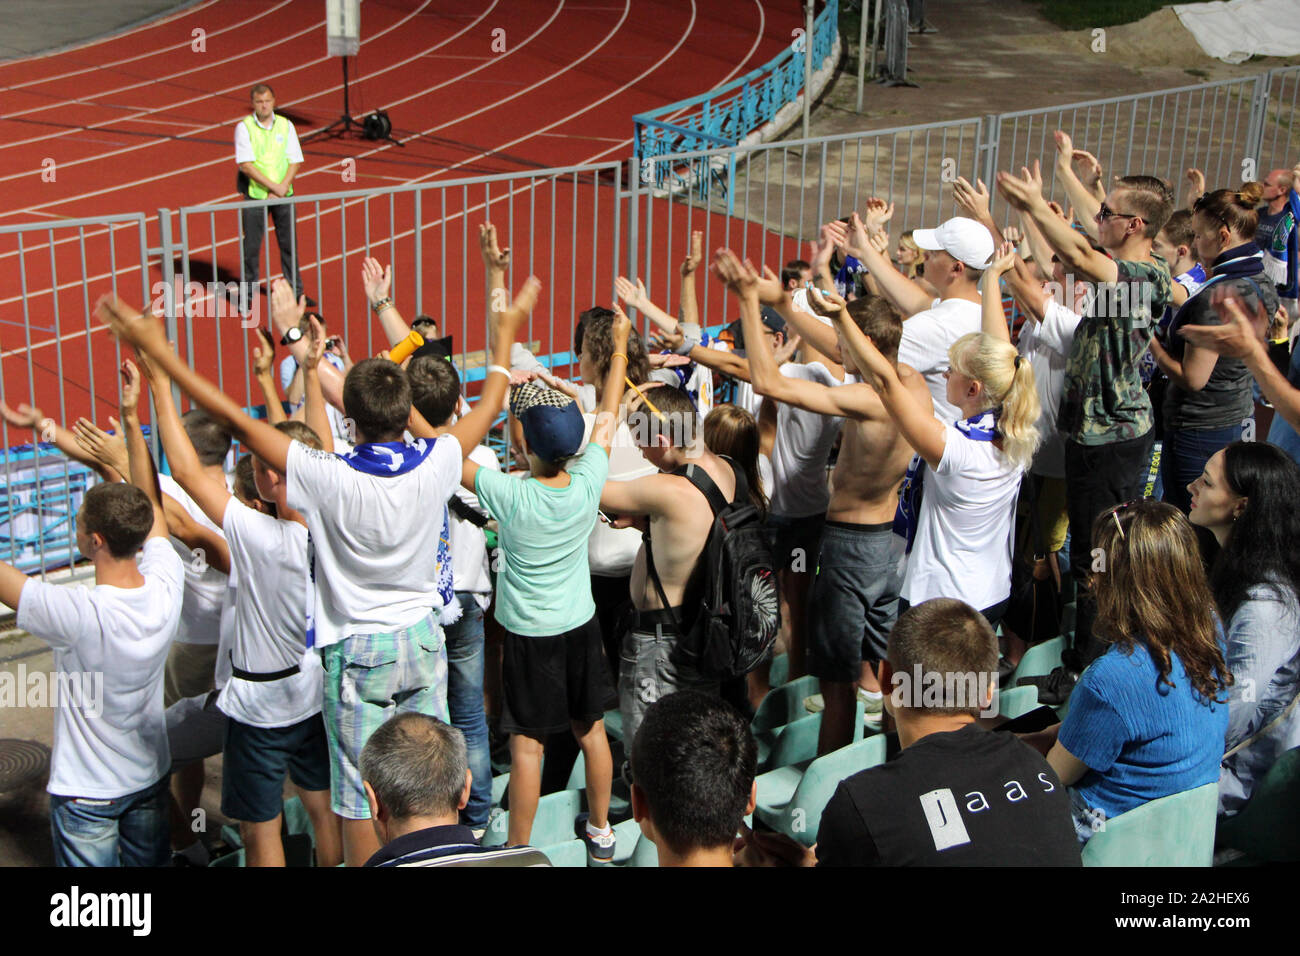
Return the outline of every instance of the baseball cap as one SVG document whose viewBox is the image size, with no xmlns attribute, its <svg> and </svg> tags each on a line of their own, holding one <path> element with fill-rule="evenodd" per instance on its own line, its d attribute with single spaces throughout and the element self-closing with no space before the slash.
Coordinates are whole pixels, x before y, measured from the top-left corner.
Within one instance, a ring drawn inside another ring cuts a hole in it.
<svg viewBox="0 0 1300 956">
<path fill-rule="evenodd" d="M 985 269 L 991 264 L 995 251 L 993 237 L 987 228 L 975 220 L 963 217 L 956 217 L 946 221 L 934 229 L 915 229 L 912 238 L 920 249 L 934 251 L 944 251 L 957 260 L 974 269 Z"/>
<path fill-rule="evenodd" d="M 769 306 L 762 306 L 760 312 L 760 319 L 765 327 L 775 333 L 786 333 L 786 323 L 783 317 L 773 308 Z M 726 327 L 726 331 L 731 333 L 736 350 L 741 350 L 745 348 L 744 344 L 743 325 L 742 320 L 738 319 Z"/>
<path fill-rule="evenodd" d="M 512 387 L 510 397 L 510 409 L 520 423 L 530 451 L 546 462 L 557 462 L 576 454 L 581 446 L 586 424 L 577 403 L 565 394 L 537 382 L 526 382 Z"/>
</svg>

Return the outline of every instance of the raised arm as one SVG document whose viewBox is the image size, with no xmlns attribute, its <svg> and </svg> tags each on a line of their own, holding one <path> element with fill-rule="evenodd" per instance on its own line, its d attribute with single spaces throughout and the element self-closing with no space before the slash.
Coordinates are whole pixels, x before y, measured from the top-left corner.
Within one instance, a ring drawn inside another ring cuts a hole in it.
<svg viewBox="0 0 1300 956">
<path fill-rule="evenodd" d="M 162 494 L 163 507 L 171 534 L 192 551 L 198 551 L 208 565 L 223 573 L 228 574 L 230 569 L 229 545 L 222 535 L 196 522 L 176 499 L 169 495 Z"/>
<path fill-rule="evenodd" d="M 141 361 L 152 392 L 158 418 L 157 427 L 173 478 L 199 506 L 211 521 L 218 526 L 222 526 L 226 508 L 232 496 L 223 481 L 216 481 L 206 473 L 192 444 L 182 425 L 180 417 L 172 399 L 170 381 L 165 372 L 142 352 Z"/>
<path fill-rule="evenodd" d="M 1225 290 L 1211 290 L 1211 303 L 1223 325 L 1184 325 L 1178 330 L 1189 342 L 1221 355 L 1241 359 L 1251 373 L 1264 395 L 1288 424 L 1300 431 L 1300 391 L 1291 384 L 1269 357 L 1265 343 L 1265 336 L 1269 319 L 1262 302 L 1258 302 L 1254 319 L 1248 314 L 1239 298 L 1225 294 Z"/>
<path fill-rule="evenodd" d="M 612 353 L 602 393 L 602 399 L 590 437 L 590 442 L 598 444 L 608 453 L 618 424 L 619 408 L 624 391 L 628 361 L 627 344 L 631 326 L 630 320 L 622 310 L 615 305 L 611 333 Z"/>
<path fill-rule="evenodd" d="M 281 284 L 289 285 L 282 279 L 276 279 L 272 285 L 270 298 L 272 323 L 281 339 L 290 327 L 298 327 L 306 311 L 306 297 L 293 298 L 291 286 L 289 296 L 276 296 L 276 287 Z M 324 395 L 329 402 L 339 409 L 343 407 L 342 396 L 344 377 L 330 362 L 323 362 L 318 370 Z M 288 346 L 300 368 L 306 359 L 307 347 L 306 335 Z M 289 398 L 293 399 L 291 385 Z"/>
<path fill-rule="evenodd" d="M 261 342 L 260 346 L 254 346 L 253 351 L 252 371 L 262 393 L 267 413 L 267 421 L 273 425 L 285 420 L 286 416 L 275 381 L 274 368 L 274 341 L 269 332 L 259 326 L 255 331 Z"/>
<path fill-rule="evenodd" d="M 1017 256 L 1013 244 L 1004 241 L 999 247 L 995 259 L 985 272 L 983 287 L 981 292 L 982 312 L 982 331 L 1003 341 L 1010 342 L 1010 336 L 1002 301 L 1000 286 L 1000 278 L 1013 269 Z"/>
<path fill-rule="evenodd" d="M 116 482 L 123 479 L 117 470 L 89 455 L 80 447 L 73 432 L 65 428 L 52 418 L 45 417 L 40 409 L 21 402 L 16 410 L 0 400 L 0 414 L 10 427 L 33 429 L 38 441 L 51 443 L 66 456 L 95 470 L 107 481 Z"/>
<path fill-rule="evenodd" d="M 848 414 L 857 419 L 870 417 L 871 403 L 864 400 L 863 389 L 852 385 L 830 388 L 815 382 L 789 377 L 782 374 L 775 357 L 768 349 L 755 349 L 748 362 L 755 393 L 821 414 L 837 416 Z M 742 325 L 746 341 L 763 341 L 758 290 L 760 281 L 750 263 L 741 264 L 730 250 L 723 249 L 718 252 L 710 270 L 732 290 L 739 300 Z M 831 291 L 811 290 L 810 295 L 834 296 L 834 305 L 842 306 L 844 300 Z M 838 399 L 846 397 L 858 398 L 859 402 L 850 402 L 848 408 Z M 839 395 L 843 389 L 849 396 Z"/>
<path fill-rule="evenodd" d="M 699 325 L 699 313 L 695 280 L 695 274 L 703 260 L 703 232 L 698 230 L 692 232 L 690 251 L 680 266 L 681 283 L 680 292 L 680 322 L 689 325 Z"/>
<path fill-rule="evenodd" d="M 1100 182 L 1101 164 L 1084 151 L 1075 150 L 1070 136 L 1059 129 L 1055 134 L 1056 156 L 1056 174 L 1088 235 L 1097 240 L 1099 235 L 1095 216 L 1102 203 L 1093 190 L 1079 178 L 1074 169 L 1075 156 L 1081 153 L 1080 159 L 1086 156 L 1093 161 L 1088 165 L 1089 177 L 1095 182 Z"/>
<path fill-rule="evenodd" d="M 943 455 L 946 443 L 946 428 L 934 415 L 932 405 L 921 403 L 903 384 L 895 367 L 845 313 L 836 313 L 834 320 L 857 367 L 863 374 L 871 377 L 873 386 L 905 439 L 931 467 L 937 467 Z"/>
<path fill-rule="evenodd" d="M 509 294 L 506 284 L 507 271 L 510 264 L 510 248 L 501 249 L 495 227 L 492 223 L 484 223 L 479 226 L 480 251 L 485 265 L 486 275 L 487 299 L 490 310 L 499 311 L 506 307 Z M 489 337 L 488 349 L 492 349 L 493 343 Z M 489 324 L 489 335 L 493 332 Z"/>
<path fill-rule="evenodd" d="M 144 315 L 113 296 L 105 295 L 97 302 L 96 316 L 111 328 L 118 338 L 131 344 L 154 361 L 157 367 L 167 374 L 201 407 L 231 432 L 232 436 L 258 457 L 281 473 L 286 470 L 290 440 L 287 435 L 265 422 L 253 418 L 216 386 L 182 362 L 168 343 L 161 322 L 151 315 Z"/>
<path fill-rule="evenodd" d="M 1084 236 L 1072 228 L 1051 210 L 1042 193 L 1041 181 L 1032 175 L 1029 169 L 1023 168 L 1019 177 L 1009 172 L 998 172 L 997 185 L 1000 193 L 1014 208 L 1024 211 L 1040 230 L 1044 238 L 1057 254 L 1064 266 L 1067 274 L 1072 273 L 1096 282 L 1115 282 L 1119 275 L 1117 263 L 1103 253 L 1094 251 Z"/>
<path fill-rule="evenodd" d="M 978 222 L 990 231 L 996 244 L 1003 242 L 1005 238 L 991 215 L 989 201 L 990 195 L 986 185 L 978 177 L 974 186 L 963 177 L 958 177 L 954 183 L 954 198 L 959 209 L 968 217 Z"/>
<path fill-rule="evenodd" d="M 848 229 L 838 222 L 830 224 L 837 247 L 862 262 L 880 287 L 881 293 L 907 317 L 929 309 L 934 297 L 918 283 L 902 274 L 885 255 L 879 252 L 869 240 L 867 224 L 854 212 Z M 868 202 L 868 216 L 872 215 L 875 208 L 872 204 L 882 202 L 874 199 Z"/>
<path fill-rule="evenodd" d="M 446 433 L 459 440 L 464 458 L 468 457 L 472 450 L 483 441 L 502 406 L 510 380 L 509 356 L 519 328 L 536 303 L 541 290 L 541 282 L 534 276 L 530 276 L 509 307 L 500 312 L 492 310 L 493 303 L 489 301 L 489 338 L 492 343 L 492 362 L 488 367 L 484 384 L 478 403 Z"/>
<path fill-rule="evenodd" d="M 127 358 L 122 364 L 121 372 L 123 379 L 121 413 L 128 457 L 130 482 L 143 491 L 149 500 L 155 517 L 147 538 L 169 538 L 169 531 L 161 499 L 161 493 L 153 460 L 146 443 L 140 425 L 138 407 L 141 390 L 141 380 L 138 368 Z"/>
<path fill-rule="evenodd" d="M 110 416 L 109 421 L 116 434 L 111 435 L 101 429 L 94 423 L 84 418 L 79 419 L 74 424 L 73 434 L 80 449 L 85 456 L 96 461 L 101 466 L 120 476 L 129 475 L 129 463 L 122 428 L 119 422 Z"/>
<path fill-rule="evenodd" d="M 627 308 L 637 310 L 652 322 L 662 332 L 675 332 L 678 327 L 678 321 L 651 301 L 646 292 L 644 284 L 639 278 L 635 284 L 622 276 L 617 276 L 615 282 L 615 293 Z"/>
<path fill-rule="evenodd" d="M 371 309 L 377 316 L 390 347 L 397 344 L 409 335 L 410 328 L 395 306 L 391 296 L 392 266 L 383 267 L 376 259 L 367 257 L 362 263 L 362 282 Z"/>
<path fill-rule="evenodd" d="M 310 320 L 311 333 L 309 337 L 308 351 L 305 364 L 301 366 L 304 378 L 305 404 L 304 403 L 305 423 L 316 433 L 322 444 L 322 449 L 327 452 L 334 452 L 333 431 L 327 409 L 318 372 L 325 349 L 326 336 L 323 328 L 314 316 Z"/>
<path fill-rule="evenodd" d="M 1188 181 L 1188 194 L 1186 204 L 1186 208 L 1190 210 L 1194 209 L 1195 203 L 1206 191 L 1206 179 L 1204 173 L 1198 168 L 1193 167 L 1186 170 L 1185 176 Z"/>
</svg>

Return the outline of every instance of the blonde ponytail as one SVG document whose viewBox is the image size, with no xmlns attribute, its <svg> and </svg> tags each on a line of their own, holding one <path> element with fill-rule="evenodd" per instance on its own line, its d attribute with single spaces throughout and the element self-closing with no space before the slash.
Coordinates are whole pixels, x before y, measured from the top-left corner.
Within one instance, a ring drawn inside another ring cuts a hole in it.
<svg viewBox="0 0 1300 956">
<path fill-rule="evenodd" d="M 956 341 L 950 349 L 949 356 L 953 368 L 982 384 L 986 402 L 985 408 L 1000 408 L 997 423 L 1003 454 L 1022 470 L 1028 469 L 1041 440 L 1037 424 L 1041 414 L 1041 405 L 1036 391 L 1032 367 L 1010 343 L 981 332 L 967 334 Z"/>
</svg>

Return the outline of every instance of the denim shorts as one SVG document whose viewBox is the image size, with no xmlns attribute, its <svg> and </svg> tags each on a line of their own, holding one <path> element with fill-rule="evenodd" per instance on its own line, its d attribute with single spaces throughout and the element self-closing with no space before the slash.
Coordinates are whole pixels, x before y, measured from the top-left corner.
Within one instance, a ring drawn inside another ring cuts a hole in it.
<svg viewBox="0 0 1300 956">
<path fill-rule="evenodd" d="M 647 709 L 660 698 L 681 690 L 697 690 L 717 697 L 720 690 L 719 682 L 704 679 L 676 653 L 679 638 L 667 611 L 659 610 L 632 616 L 630 630 L 625 633 L 622 643 L 618 688 L 625 749 L 630 756 L 636 733 Z"/>
<path fill-rule="evenodd" d="M 436 616 L 432 614 L 404 631 L 352 636 L 322 649 L 322 660 L 326 673 L 322 714 L 329 739 L 332 810 L 345 819 L 370 819 L 370 813 L 359 771 L 359 755 L 370 735 L 391 717 L 400 712 L 416 711 L 449 722 L 447 699 L 447 662 L 444 636 Z"/>
<path fill-rule="evenodd" d="M 811 590 L 810 605 L 816 611 L 811 617 L 807 662 L 809 673 L 824 680 L 842 682 L 857 681 L 863 661 L 874 662 L 885 658 L 888 637 L 897 619 L 902 578 L 899 572 L 899 545 L 902 541 L 893 534 L 892 522 L 867 525 L 828 521 L 822 533 L 816 574 Z"/>
<path fill-rule="evenodd" d="M 226 723 L 222 787 L 221 811 L 226 817 L 246 823 L 258 823 L 275 819 L 282 812 L 284 781 L 286 774 L 298 788 L 307 791 L 324 791 L 330 789 L 330 769 L 329 750 L 322 716 L 318 713 L 291 726 L 271 728 L 256 727 L 231 719 Z"/>
<path fill-rule="evenodd" d="M 143 790 L 120 797 L 102 799 L 51 795 L 49 815 L 56 866 L 71 867 L 166 866 L 170 855 L 168 824 L 169 777 L 165 777 Z"/>
</svg>

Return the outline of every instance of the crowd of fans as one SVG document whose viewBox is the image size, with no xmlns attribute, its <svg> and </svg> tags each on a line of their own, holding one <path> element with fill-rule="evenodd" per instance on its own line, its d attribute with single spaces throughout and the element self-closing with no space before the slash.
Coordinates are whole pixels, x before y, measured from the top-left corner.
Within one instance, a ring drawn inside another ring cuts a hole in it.
<svg viewBox="0 0 1300 956">
<path fill-rule="evenodd" d="M 205 758 L 223 755 L 221 813 L 239 823 L 248 865 L 285 865 L 280 819 L 287 776 L 312 819 L 318 865 L 547 865 L 529 842 L 545 780 L 582 753 L 586 811 L 574 824 L 593 865 L 614 860 L 613 803 L 626 807 L 665 865 L 1080 864 L 1080 848 L 1110 819 L 1155 799 L 1218 783 L 1221 815 L 1238 813 L 1277 758 L 1300 743 L 1300 437 L 1300 358 L 1290 359 L 1288 328 L 1296 328 L 1300 167 L 1211 192 L 1195 169 L 1185 210 L 1166 179 L 1138 173 L 1106 181 L 1099 161 L 1057 133 L 1055 165 L 1070 211 L 1045 198 L 1040 165 L 998 174 L 995 188 L 1019 221 L 999 228 L 984 183 L 955 182 L 958 217 L 890 239 L 893 207 L 880 200 L 821 228 L 811 256 L 774 271 L 716 249 L 706 269 L 738 305 L 740 318 L 714 336 L 700 326 L 696 282 L 707 261 L 698 232 L 683 263 L 677 315 L 651 301 L 643 284 L 617 278 L 617 297 L 655 328 L 644 340 L 617 303 L 578 316 L 575 381 L 557 378 L 515 340 L 541 289 L 533 277 L 511 299 L 504 280 L 511 260 L 489 223 L 479 229 L 490 299 L 486 382 L 471 406 L 433 318 L 416 319 L 422 345 L 396 363 L 412 330 L 390 296 L 391 270 L 368 258 L 361 278 L 392 353 L 355 362 L 283 279 L 271 289 L 271 325 L 252 355 L 268 416 L 256 418 L 178 357 L 157 318 L 105 296 L 96 313 L 138 357 L 124 362 L 120 420 L 63 427 L 27 405 L 1 411 L 102 473 L 77 515 L 78 549 L 96 568 L 95 588 L 55 587 L 0 565 L 0 599 L 17 608 L 19 626 L 53 645 L 59 672 L 104 674 L 102 714 L 65 702 L 58 712 L 49 793 L 55 859 L 62 865 L 206 864 L 210 846 L 190 825 L 202 794 Z M 866 732 L 888 734 L 891 760 L 845 776 L 824 811 L 814 848 L 744 823 L 758 800 L 752 715 L 772 689 L 772 652 L 746 673 L 718 673 L 695 643 L 727 513 L 761 521 L 773 592 L 754 590 L 749 639 L 788 656 L 788 677 L 817 677 L 818 754 L 836 754 Z M 1062 629 L 1036 602 L 1074 591 L 1076 616 L 1059 668 L 1023 679 L 1046 707 L 1011 722 L 993 716 L 999 680 L 980 681 L 978 698 L 922 694 L 929 677 L 1013 676 L 1027 648 Z M 509 743 L 506 845 L 481 845 L 493 815 L 492 764 Z M 170 474 L 158 477 L 140 428 L 139 403 L 147 384 Z M 504 463 L 483 442 L 504 409 L 511 448 Z M 275 376 L 275 336 L 290 351 Z M 245 452 L 227 473 L 232 441 Z M 192 406 L 179 415 L 173 385 Z"/>
</svg>

